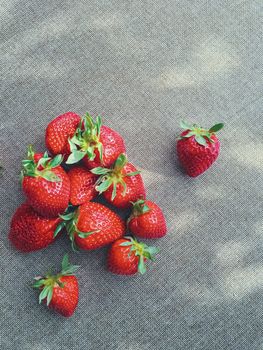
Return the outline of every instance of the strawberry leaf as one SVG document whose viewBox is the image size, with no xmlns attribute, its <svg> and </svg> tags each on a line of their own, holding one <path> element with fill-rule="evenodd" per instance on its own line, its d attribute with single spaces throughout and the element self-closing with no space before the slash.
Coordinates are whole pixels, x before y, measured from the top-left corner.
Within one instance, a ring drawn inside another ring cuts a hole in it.
<svg viewBox="0 0 263 350">
<path fill-rule="evenodd" d="M 81 146 L 82 144 L 82 142 L 78 139 L 76 135 L 74 135 L 70 140 L 69 138 L 70 147 L 71 151 L 76 150 L 77 150 L 77 149 L 76 145 Z M 72 146 L 72 150 L 71 148 Z"/>
<path fill-rule="evenodd" d="M 40 294 L 39 295 L 39 304 L 41 304 L 41 303 L 47 296 L 49 290 L 48 286 L 45 286 L 42 290 Z"/>
<path fill-rule="evenodd" d="M 99 193 L 100 195 L 103 191 L 104 192 L 112 185 L 112 181 L 111 179 L 107 179 L 103 181 L 100 185 L 96 186 L 96 189 Z"/>
<path fill-rule="evenodd" d="M 120 154 L 115 162 L 114 167 L 115 170 L 119 170 L 123 168 L 127 163 L 127 156 L 126 158 L 125 154 Z"/>
<path fill-rule="evenodd" d="M 103 155 L 103 146 L 101 142 L 98 142 L 97 147 L 99 153 L 100 161 L 102 161 Z"/>
<path fill-rule="evenodd" d="M 112 202 L 115 198 L 117 193 L 117 187 L 116 183 L 113 183 L 113 188 L 111 198 Z"/>
<path fill-rule="evenodd" d="M 94 231 L 86 232 L 77 231 L 78 236 L 81 238 L 86 238 L 92 234 L 96 232 L 98 232 L 98 230 Z"/>
<path fill-rule="evenodd" d="M 53 288 L 54 287 L 50 286 L 46 289 L 48 289 L 47 296 L 47 305 L 48 307 L 50 303 L 53 295 Z"/>
<path fill-rule="evenodd" d="M 35 153 L 33 149 L 33 145 L 30 144 L 28 147 L 28 150 L 27 155 L 28 159 L 33 160 L 34 160 L 34 157 Z"/>
<path fill-rule="evenodd" d="M 184 121 L 181 121 L 180 123 L 180 127 L 184 129 L 192 129 L 192 125 L 191 125 Z"/>
<path fill-rule="evenodd" d="M 70 155 L 67 160 L 66 163 L 67 164 L 73 164 L 79 162 L 86 154 L 86 152 L 75 150 L 70 154 Z"/>
<path fill-rule="evenodd" d="M 209 132 L 212 133 L 216 132 L 220 130 L 224 127 L 224 124 L 223 123 L 219 123 L 215 125 L 209 129 Z"/>
<path fill-rule="evenodd" d="M 62 179 L 55 174 L 55 173 L 50 170 L 44 170 L 46 171 L 42 171 L 39 175 L 43 178 L 50 182 L 60 182 L 61 180 Z"/>
<path fill-rule="evenodd" d="M 51 168 L 54 168 L 58 166 L 62 163 L 63 157 L 61 154 L 56 155 L 49 163 L 49 167 Z"/>
<path fill-rule="evenodd" d="M 70 147 L 70 151 L 73 152 L 77 150 L 77 147 L 75 143 L 76 143 L 77 137 L 75 136 L 74 135 L 72 139 L 69 138 L 68 140 Z"/>
<path fill-rule="evenodd" d="M 42 287 L 45 283 L 45 279 L 41 278 L 41 279 L 35 281 L 32 286 L 34 288 L 38 288 Z"/>
<path fill-rule="evenodd" d="M 153 257 L 153 255 L 157 254 L 159 251 L 159 249 L 153 246 L 147 246 L 145 249 L 145 251 L 149 253 L 150 255 L 149 259 L 152 259 Z"/>
<path fill-rule="evenodd" d="M 129 241 L 125 242 L 124 242 L 119 245 L 122 246 L 129 246 L 134 244 L 130 241 L 128 242 Z"/>
<path fill-rule="evenodd" d="M 203 137 L 199 135 L 196 135 L 195 138 L 196 142 L 201 145 L 204 146 L 208 145 L 207 144 L 206 139 Z"/>
<path fill-rule="evenodd" d="M 37 164 L 37 168 L 41 166 L 44 168 L 46 167 L 48 163 L 51 158 L 50 157 L 46 158 L 42 157 L 41 160 L 40 158 Z"/>
<path fill-rule="evenodd" d="M 69 266 L 70 265 L 69 263 L 69 259 L 68 254 L 66 254 L 63 256 L 62 263 L 62 270 L 66 270 Z"/>
<path fill-rule="evenodd" d="M 101 167 L 95 167 L 97 168 L 92 168 L 94 169 L 90 170 L 93 174 L 100 175 L 104 175 L 110 172 L 112 170 L 110 169 L 109 169 Z"/>
<path fill-rule="evenodd" d="M 74 217 L 75 213 L 73 212 L 70 213 L 62 215 L 59 215 L 59 217 L 66 221 L 70 220 Z"/>
<path fill-rule="evenodd" d="M 141 255 L 140 255 L 138 267 L 138 271 L 142 274 L 144 274 L 146 271 L 146 267 L 144 261 L 144 257 Z"/>
<path fill-rule="evenodd" d="M 141 171 L 133 171 L 135 172 L 126 173 L 126 176 L 133 176 L 137 175 L 141 173 Z"/>
<path fill-rule="evenodd" d="M 53 237 L 55 238 L 58 234 L 63 228 L 63 226 L 64 228 L 66 224 L 64 223 L 66 222 L 60 222 L 62 223 L 58 224 L 54 232 Z"/>
</svg>

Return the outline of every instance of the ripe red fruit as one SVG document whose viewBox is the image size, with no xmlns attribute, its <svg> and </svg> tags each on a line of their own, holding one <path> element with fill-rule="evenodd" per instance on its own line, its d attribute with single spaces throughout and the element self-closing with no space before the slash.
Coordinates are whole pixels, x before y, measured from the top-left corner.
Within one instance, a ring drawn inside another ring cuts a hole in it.
<svg viewBox="0 0 263 350">
<path fill-rule="evenodd" d="M 29 252 L 38 250 L 44 248 L 53 242 L 55 238 L 55 232 L 58 225 L 62 220 L 59 218 L 45 218 L 36 213 L 28 203 L 24 203 L 18 207 L 12 218 L 11 223 L 9 234 L 9 239 L 14 246 L 19 250 L 23 252 Z"/>
<path fill-rule="evenodd" d="M 153 260 L 153 255 L 158 252 L 157 248 L 147 246 L 146 244 L 140 243 L 135 239 L 130 237 L 125 237 L 115 241 L 109 249 L 107 262 L 108 270 L 115 274 L 128 275 L 132 275 L 138 272 L 142 274 L 146 273 L 145 261 L 148 259 Z"/>
<path fill-rule="evenodd" d="M 214 125 L 213 127 L 208 130 L 199 127 L 195 124 L 192 126 L 182 122 L 181 127 L 185 129 L 181 134 L 180 138 L 177 142 L 177 152 L 179 160 L 182 166 L 188 175 L 192 177 L 196 177 L 204 172 L 214 163 L 217 158 L 219 154 L 220 148 L 220 143 L 215 134 L 218 131 L 224 127 L 222 123 Z"/>
<path fill-rule="evenodd" d="M 125 234 L 125 225 L 122 219 L 115 213 L 100 203 L 91 202 L 87 202 L 79 206 L 74 212 L 59 216 L 65 221 L 61 225 L 61 227 L 65 226 L 72 244 L 72 248 L 74 249 L 78 248 L 86 250 L 96 249 L 111 243 Z"/>
<path fill-rule="evenodd" d="M 47 125 L 45 137 L 46 146 L 49 152 L 53 155 L 61 154 L 64 156 L 65 160 L 70 153 L 70 147 L 68 141 L 69 138 L 73 137 L 74 134 L 82 118 L 77 114 L 73 112 L 68 112 L 58 116 Z"/>
<path fill-rule="evenodd" d="M 141 176 L 137 170 L 132 163 L 128 163 L 126 156 L 122 153 L 117 159 L 113 167 L 109 169 L 110 168 L 104 168 L 98 167 L 91 170 L 91 172 L 100 176 L 97 182 L 96 190 L 101 194 L 102 193 L 107 201 L 108 201 L 118 208 L 127 208 L 131 206 L 131 202 L 134 202 L 141 198 L 141 199 L 145 199 L 145 189 L 143 181 Z"/>
<path fill-rule="evenodd" d="M 62 162 L 62 156 L 58 155 L 52 159 L 46 153 L 40 158 L 39 154 L 35 155 L 31 145 L 28 151 L 28 159 L 22 161 L 22 170 L 21 174 L 22 188 L 26 196 L 29 203 L 40 215 L 48 217 L 55 217 L 64 212 L 69 204 L 70 190 L 70 182 L 67 174 L 59 164 Z"/>
<path fill-rule="evenodd" d="M 55 275 L 49 273 L 43 277 L 39 276 L 35 278 L 35 283 L 34 281 L 33 287 L 41 290 L 39 297 L 39 302 L 40 304 L 43 300 L 49 308 L 52 309 L 60 314 L 65 317 L 70 317 L 74 312 L 77 306 L 79 298 L 79 292 L 78 281 L 74 274 L 79 266 L 69 265 L 68 255 L 66 254 L 63 259 L 62 264 L 62 271 Z"/>
<path fill-rule="evenodd" d="M 116 160 L 120 153 L 125 153 L 126 151 L 124 142 L 121 136 L 114 130 L 101 124 L 101 118 L 97 116 L 97 120 L 95 123 L 88 113 L 82 118 L 82 122 L 69 142 L 70 144 L 71 153 L 66 163 L 71 164 L 76 163 L 82 159 L 85 166 L 89 169 L 100 166 L 108 167 Z"/>
<path fill-rule="evenodd" d="M 148 200 L 139 200 L 133 204 L 133 208 L 132 213 L 128 221 L 128 227 L 131 232 L 135 235 L 142 238 L 159 238 L 164 236 L 167 232 L 166 221 L 162 211 L 160 207 L 155 203 Z"/>
<path fill-rule="evenodd" d="M 98 194 L 95 188 L 95 184 L 98 177 L 85 168 L 77 166 L 77 167 L 73 168 L 69 170 L 68 175 L 70 182 L 70 203 L 73 205 L 79 205 L 91 200 L 95 198 Z"/>
</svg>

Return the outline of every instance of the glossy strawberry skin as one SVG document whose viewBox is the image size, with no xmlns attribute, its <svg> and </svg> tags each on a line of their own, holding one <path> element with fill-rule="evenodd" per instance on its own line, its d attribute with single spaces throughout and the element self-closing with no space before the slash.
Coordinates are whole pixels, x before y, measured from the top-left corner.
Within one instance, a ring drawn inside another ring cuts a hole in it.
<svg viewBox="0 0 263 350">
<path fill-rule="evenodd" d="M 146 194 L 144 184 L 141 176 L 142 175 L 138 174 L 133 176 L 127 176 L 123 177 L 127 187 L 125 196 L 123 196 L 123 187 L 119 182 L 117 185 L 117 190 L 115 198 L 113 200 L 111 199 L 113 188 L 112 184 L 103 194 L 103 195 L 107 201 L 118 208 L 127 208 L 132 207 L 130 201 L 135 202 L 138 198 L 145 199 Z M 133 164 L 127 163 L 122 170 L 122 174 L 130 173 L 137 171 Z"/>
<path fill-rule="evenodd" d="M 210 137 L 214 142 L 207 141 L 207 145 L 203 146 L 197 143 L 194 136 L 187 138 L 183 138 L 177 141 L 177 152 L 179 160 L 186 173 L 191 177 L 195 177 L 205 172 L 214 163 L 218 156 L 220 151 L 220 143 L 215 134 Z M 180 136 L 185 136 L 190 130 L 185 130 Z"/>
<path fill-rule="evenodd" d="M 123 138 L 114 130 L 106 126 L 102 125 L 101 128 L 99 141 L 102 143 L 103 148 L 103 152 L 102 163 L 100 159 L 98 149 L 95 150 L 96 157 L 93 161 L 89 160 L 87 156 L 84 157 L 83 160 L 84 165 L 89 169 L 101 166 L 106 167 L 110 167 L 115 161 L 121 153 L 125 153 L 126 150 Z"/>
<path fill-rule="evenodd" d="M 70 182 L 70 203 L 73 205 L 79 205 L 92 200 L 98 195 L 98 193 L 95 188 L 95 183 L 98 177 L 85 168 L 77 166 L 69 170 L 68 175 Z"/>
<path fill-rule="evenodd" d="M 65 283 L 63 288 L 58 285 L 54 287 L 51 301 L 48 307 L 53 310 L 65 317 L 71 317 L 74 312 L 78 304 L 79 296 L 79 290 L 78 281 L 75 276 L 61 276 L 59 279 L 60 282 Z"/>
<path fill-rule="evenodd" d="M 149 211 L 140 215 L 136 216 L 131 216 L 131 218 L 128 222 L 128 227 L 131 232 L 135 235 L 142 238 L 147 238 L 151 239 L 163 237 L 167 232 L 166 221 L 162 211 L 160 207 L 156 203 L 146 200 L 144 205 L 148 205 Z"/>
<path fill-rule="evenodd" d="M 22 183 L 22 188 L 26 196 L 29 203 L 34 209 L 38 213 L 43 216 L 48 217 L 55 217 L 64 212 L 68 206 L 69 202 L 70 194 L 70 182 L 67 174 L 60 165 L 52 169 L 52 171 L 55 174 L 61 179 L 61 181 L 53 182 L 47 180 L 41 177 L 24 176 Z"/>
<path fill-rule="evenodd" d="M 80 122 L 81 118 L 79 115 L 73 112 L 67 112 L 67 113 L 60 115 L 50 122 L 47 127 L 45 137 L 46 146 L 50 153 L 53 155 L 61 154 L 64 155 L 64 161 L 70 153 L 70 148 L 68 140 L 70 138 L 73 136 L 76 129 Z"/>
<path fill-rule="evenodd" d="M 75 242 L 78 247 L 85 250 L 97 249 L 111 243 L 117 239 L 123 236 L 125 232 L 125 225 L 122 219 L 116 214 L 108 208 L 103 205 L 99 203 L 91 202 L 87 202 L 80 206 L 78 215 L 77 224 L 77 229 L 82 232 L 99 231 L 92 234 L 85 238 L 82 238 L 75 234 Z"/>
<path fill-rule="evenodd" d="M 139 257 L 135 255 L 135 251 L 131 251 L 131 246 L 121 246 L 120 244 L 126 242 L 130 242 L 126 239 L 122 238 L 115 241 L 111 246 L 108 253 L 107 262 L 107 266 L 109 271 L 115 274 L 126 275 L 135 275 L 138 271 Z"/>
<path fill-rule="evenodd" d="M 27 203 L 23 203 L 16 211 L 13 216 L 11 222 L 9 234 L 9 239 L 14 246 L 19 250 L 23 252 L 29 252 L 39 250 L 46 247 L 54 241 L 54 232 L 57 226 L 61 222 L 61 218 L 53 218 L 51 219 L 42 217 L 33 210 L 31 206 Z"/>
</svg>

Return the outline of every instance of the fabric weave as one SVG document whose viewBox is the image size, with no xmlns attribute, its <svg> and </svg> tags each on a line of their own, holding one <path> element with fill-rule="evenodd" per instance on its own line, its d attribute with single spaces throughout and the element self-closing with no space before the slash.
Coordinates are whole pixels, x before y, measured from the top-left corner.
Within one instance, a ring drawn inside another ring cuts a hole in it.
<svg viewBox="0 0 263 350">
<path fill-rule="evenodd" d="M 262 110 L 262 48 L 262 1 L 258 0 L 154 0 L 53 1 L 2 0 L 0 4 L 1 48 L 0 62 L 1 78 L 0 163 L 4 166 L 0 189 L 1 238 L 0 245 L 1 286 L 0 291 L 0 349 L 5 350 L 196 350 L 263 350 L 262 292 L 263 288 L 262 184 L 263 154 Z M 129 160 L 142 170 L 148 197 L 163 208 L 168 223 L 168 236 L 151 243 L 160 248 L 160 252 L 144 276 L 129 278 L 111 275 L 105 269 L 106 249 L 74 254 L 66 237 L 62 237 L 45 250 L 30 254 L 22 254 L 10 247 L 7 237 L 11 215 L 24 200 L 18 178 L 21 161 L 25 156 L 27 145 L 32 143 L 38 151 L 44 151 L 44 130 L 51 118 L 70 110 L 83 114 L 102 115 L 105 124 L 119 132 L 125 138 Z M 220 157 L 210 170 L 196 179 L 187 178 L 181 171 L 175 152 L 176 137 L 180 132 L 179 123 L 181 119 L 210 127 L 218 122 L 225 122 L 225 129 L 217 133 L 222 145 Z M 33 277 L 45 272 L 51 264 L 58 270 L 64 252 L 69 252 L 72 263 L 79 265 L 80 301 L 77 311 L 71 319 L 65 319 L 38 305 L 37 294 L 30 286 Z"/>
</svg>

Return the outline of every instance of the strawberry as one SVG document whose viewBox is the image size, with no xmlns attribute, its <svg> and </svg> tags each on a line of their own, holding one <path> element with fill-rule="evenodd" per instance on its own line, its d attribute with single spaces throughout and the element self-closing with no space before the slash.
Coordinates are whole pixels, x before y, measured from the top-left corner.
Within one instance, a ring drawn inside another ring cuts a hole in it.
<svg viewBox="0 0 263 350">
<path fill-rule="evenodd" d="M 45 140 L 46 146 L 49 152 L 53 155 L 61 154 L 64 156 L 65 160 L 70 153 L 70 147 L 68 141 L 69 138 L 73 137 L 74 134 L 82 118 L 77 114 L 73 112 L 68 112 L 58 116 L 47 125 L 45 136 Z"/>
<path fill-rule="evenodd" d="M 58 155 L 52 159 L 45 152 L 42 158 L 40 154 L 35 155 L 31 145 L 29 146 L 28 155 L 28 159 L 22 161 L 22 173 L 21 171 L 22 188 L 26 196 L 29 203 L 39 215 L 50 217 L 55 217 L 64 212 L 68 206 L 70 194 L 70 182 L 67 174 L 59 164 L 62 162 L 62 156 Z"/>
<path fill-rule="evenodd" d="M 46 247 L 53 242 L 57 233 L 56 230 L 57 227 L 62 220 L 59 218 L 46 218 L 41 216 L 33 210 L 31 206 L 27 202 L 19 206 L 14 214 L 12 218 L 11 223 L 9 234 L 9 239 L 14 246 L 19 250 L 23 252 L 29 252 L 39 250 Z"/>
<path fill-rule="evenodd" d="M 131 232 L 135 235 L 142 238 L 159 238 L 164 236 L 167 232 L 166 221 L 162 211 L 160 207 L 155 203 L 148 200 L 139 200 L 133 204 L 133 208 L 132 213 L 128 220 L 128 227 Z"/>
<path fill-rule="evenodd" d="M 74 251 L 77 247 L 86 250 L 90 250 L 99 248 L 111 243 L 125 234 L 125 225 L 122 219 L 110 209 L 99 203 L 91 202 L 86 202 L 78 207 L 75 211 L 60 216 L 64 221 L 60 226 L 61 228 L 65 226 L 72 244 L 72 247 Z"/>
<path fill-rule="evenodd" d="M 154 255 L 159 251 L 154 247 L 150 247 L 143 243 L 140 243 L 135 239 L 131 237 L 125 237 L 115 241 L 111 246 L 109 250 L 107 260 L 108 270 L 115 274 L 128 275 L 132 275 L 138 272 L 142 274 L 146 273 L 145 261 L 148 259 L 152 260 Z"/>
<path fill-rule="evenodd" d="M 96 123 L 94 122 L 91 116 L 87 113 L 85 117 L 82 118 L 82 122 L 76 131 L 73 137 L 69 140 L 71 153 L 66 163 L 71 164 L 75 163 L 83 159 L 83 162 L 88 169 L 91 169 L 95 167 L 102 166 L 108 167 L 116 160 L 120 153 L 125 153 L 126 151 L 123 139 L 117 132 L 101 124 L 101 119 L 98 115 Z"/>
<path fill-rule="evenodd" d="M 41 289 L 41 293 L 39 295 L 39 304 L 43 301 L 51 309 L 57 312 L 65 317 L 70 317 L 74 312 L 77 306 L 79 298 L 79 292 L 78 281 L 74 274 L 79 266 L 74 265 L 70 265 L 67 253 L 63 258 L 62 263 L 62 270 L 60 273 L 53 275 L 51 273 L 47 273 L 44 277 L 39 276 L 35 278 L 35 283 L 34 281 L 33 288 Z"/>
<path fill-rule="evenodd" d="M 70 203 L 73 205 L 79 205 L 84 203 L 90 201 L 96 197 L 98 193 L 95 188 L 95 184 L 98 177 L 92 173 L 88 169 L 78 166 L 69 170 L 68 175 L 70 182 Z"/>
<path fill-rule="evenodd" d="M 131 202 L 135 202 L 136 200 L 145 198 L 145 190 L 143 181 L 141 176 L 137 170 L 132 163 L 128 163 L 126 156 L 122 153 L 117 159 L 113 167 L 111 168 L 106 168 L 98 167 L 91 170 L 92 173 L 100 176 L 97 182 L 96 190 L 101 194 L 102 193 L 107 201 L 108 201 L 118 208 L 127 208 L 131 206 Z"/>
<path fill-rule="evenodd" d="M 220 143 L 215 134 L 218 131 L 224 127 L 222 123 L 214 125 L 213 127 L 208 130 L 203 128 L 199 127 L 195 124 L 192 126 L 182 121 L 181 126 L 185 130 L 181 133 L 180 138 L 177 143 L 177 152 L 179 160 L 186 173 L 191 177 L 195 177 L 203 173 L 214 163 L 217 158 L 219 154 L 220 148 Z"/>
</svg>

